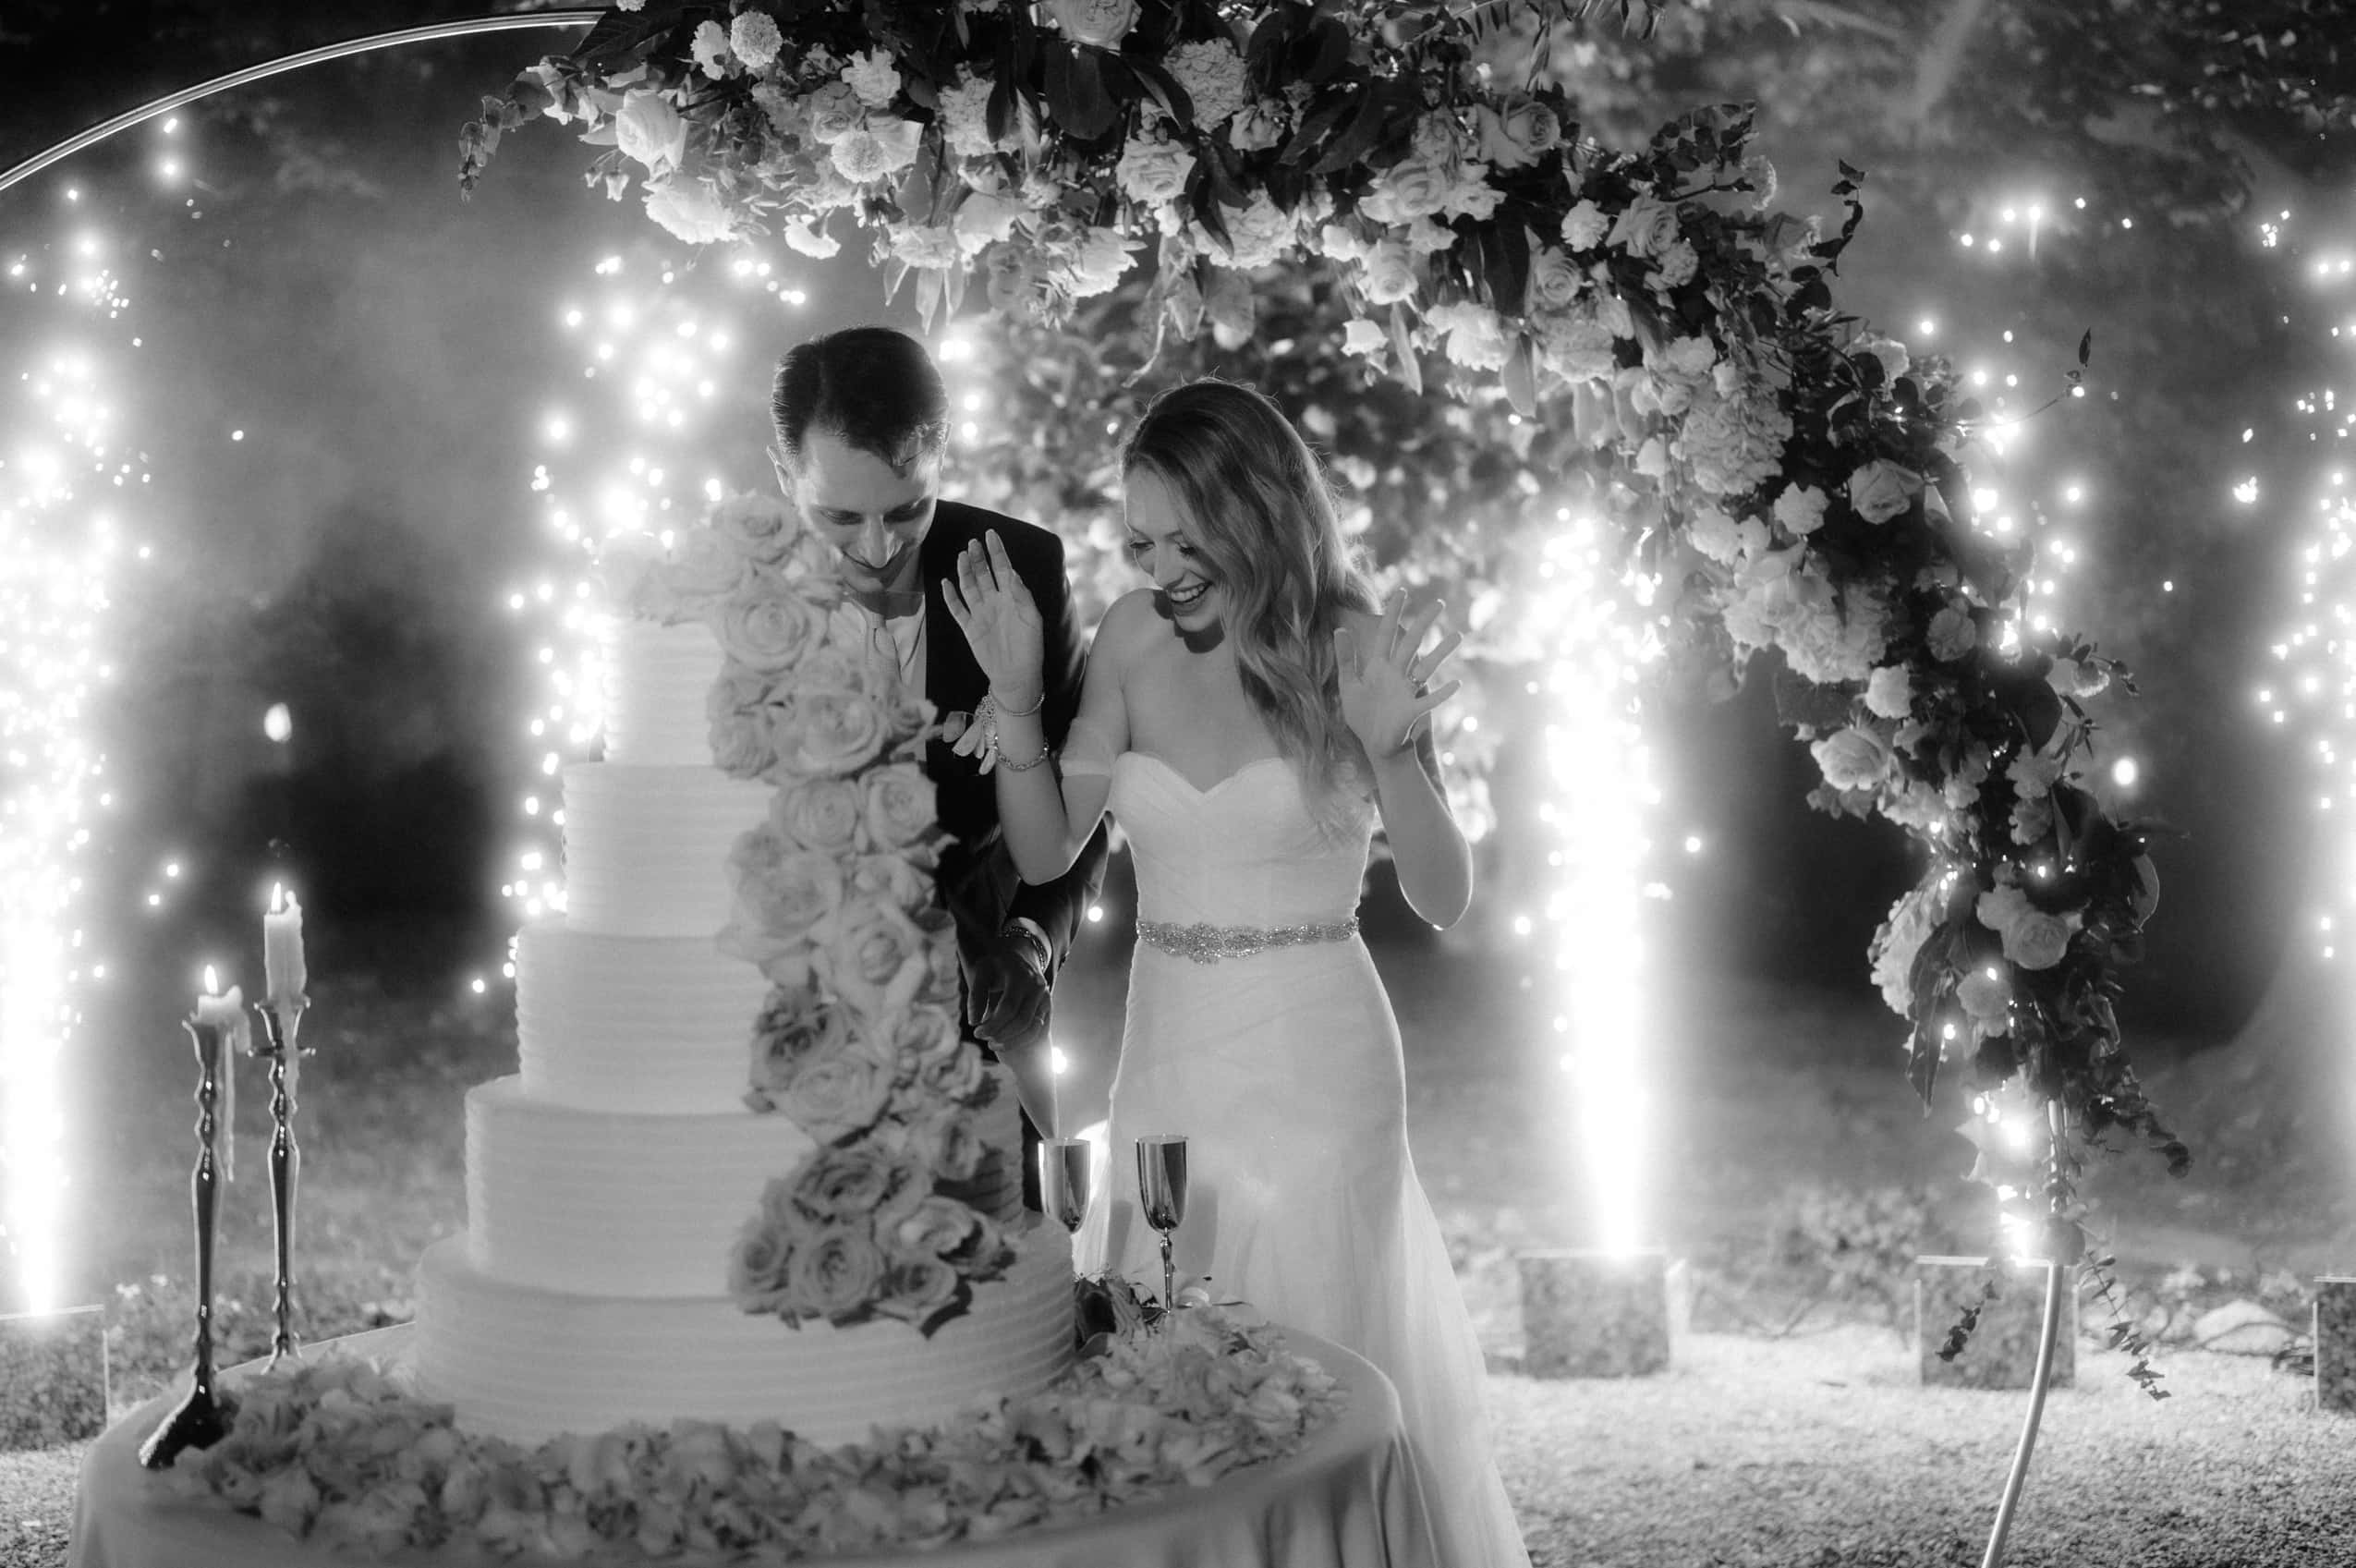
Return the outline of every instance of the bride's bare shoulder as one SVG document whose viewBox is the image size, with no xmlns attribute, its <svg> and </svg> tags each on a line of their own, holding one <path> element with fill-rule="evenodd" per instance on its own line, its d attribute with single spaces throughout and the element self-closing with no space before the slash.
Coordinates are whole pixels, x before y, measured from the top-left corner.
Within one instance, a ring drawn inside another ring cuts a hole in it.
<svg viewBox="0 0 2356 1568">
<path fill-rule="evenodd" d="M 1163 630 L 1163 623 L 1154 605 L 1152 589 L 1137 589 L 1123 595 L 1110 605 L 1099 622 L 1095 647 L 1126 664 L 1147 651 L 1151 640 Z"/>
</svg>

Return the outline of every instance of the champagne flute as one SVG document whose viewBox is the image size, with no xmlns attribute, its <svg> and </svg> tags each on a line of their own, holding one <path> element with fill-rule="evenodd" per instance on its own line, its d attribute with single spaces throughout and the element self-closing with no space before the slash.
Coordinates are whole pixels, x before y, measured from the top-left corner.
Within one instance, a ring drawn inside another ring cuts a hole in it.
<svg viewBox="0 0 2356 1568">
<path fill-rule="evenodd" d="M 1081 1226 L 1091 1197 L 1093 1149 L 1087 1139 L 1076 1137 L 1043 1138 L 1038 1146 L 1042 1209 L 1074 1234 Z"/>
<path fill-rule="evenodd" d="M 1165 1286 L 1163 1299 L 1165 1310 L 1175 1307 L 1172 1234 L 1184 1217 L 1187 1187 L 1187 1138 L 1182 1135 L 1160 1134 L 1140 1136 L 1135 1144 L 1140 1197 L 1145 1220 L 1160 1234 Z"/>
</svg>

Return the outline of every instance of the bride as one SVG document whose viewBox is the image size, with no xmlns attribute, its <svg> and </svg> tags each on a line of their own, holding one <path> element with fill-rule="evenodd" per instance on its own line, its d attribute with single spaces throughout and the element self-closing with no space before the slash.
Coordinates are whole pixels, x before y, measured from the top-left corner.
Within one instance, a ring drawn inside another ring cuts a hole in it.
<svg viewBox="0 0 2356 1568">
<path fill-rule="evenodd" d="M 1179 1266 L 1268 1315 L 1366 1355 L 1396 1386 L 1440 1562 L 1454 1568 L 1528 1562 L 1487 1434 L 1483 1359 L 1406 1143 L 1401 1034 L 1354 916 L 1375 823 L 1387 830 L 1402 891 L 1419 916 L 1443 927 L 1462 916 L 1471 896 L 1470 852 L 1444 801 L 1427 717 L 1459 683 L 1427 688 L 1457 638 L 1422 650 L 1440 607 L 1407 615 L 1403 592 L 1380 609 L 1345 544 L 1318 461 L 1273 402 L 1240 385 L 1201 381 L 1167 391 L 1148 409 L 1123 455 L 1129 552 L 1153 583 L 1115 602 L 1096 631 L 1077 717 L 1056 768 L 1038 723 L 1042 646 L 1038 614 L 994 536 L 966 547 L 945 598 L 992 687 L 977 727 L 995 726 L 997 801 L 1010 851 L 1026 881 L 1049 881 L 1064 870 L 1110 809 L 1133 845 L 1141 915 L 1111 1119 L 1115 1151 L 1143 1133 L 1183 1132 L 1189 1138 L 1190 1190 Z M 1082 1236 L 1083 1267 L 1138 1273 L 1159 1254 L 1131 1198 L 1097 1202 Z"/>
</svg>

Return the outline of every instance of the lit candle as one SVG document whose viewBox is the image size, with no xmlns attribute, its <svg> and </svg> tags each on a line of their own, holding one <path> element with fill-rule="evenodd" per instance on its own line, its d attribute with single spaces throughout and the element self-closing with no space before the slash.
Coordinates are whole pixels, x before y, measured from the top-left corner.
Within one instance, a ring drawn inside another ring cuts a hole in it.
<svg viewBox="0 0 2356 1568">
<path fill-rule="evenodd" d="M 220 1143 L 220 1172 L 224 1182 L 234 1180 L 235 1056 L 250 1052 L 249 1022 L 246 1015 L 240 988 L 233 985 L 225 994 L 220 994 L 216 970 L 209 964 L 203 968 L 203 991 L 197 999 L 195 1021 L 200 1028 L 216 1029 L 218 1113 L 222 1133 Z"/>
<path fill-rule="evenodd" d="M 283 884 L 273 884 L 270 906 L 264 916 L 264 954 L 267 1000 L 284 1015 L 292 1013 L 303 1005 L 307 974 L 302 941 L 301 909 L 298 900 L 284 891 Z"/>
</svg>

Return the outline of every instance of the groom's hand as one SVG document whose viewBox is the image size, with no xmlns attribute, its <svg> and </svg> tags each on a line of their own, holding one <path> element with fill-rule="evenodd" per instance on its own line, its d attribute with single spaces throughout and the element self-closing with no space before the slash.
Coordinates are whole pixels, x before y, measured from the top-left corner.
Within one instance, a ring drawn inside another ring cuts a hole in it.
<svg viewBox="0 0 2356 1568">
<path fill-rule="evenodd" d="M 1051 1049 L 1047 1034 L 1050 994 L 1047 973 L 1048 954 L 1044 939 L 1017 927 L 1002 933 L 997 945 L 978 955 L 966 967 L 968 1015 L 975 1030 L 1012 1075 L 1020 1104 L 1044 1136 L 1055 1136 Z"/>
<path fill-rule="evenodd" d="M 1042 1039 L 1048 1025 L 1050 992 L 1043 943 L 1018 930 L 1001 934 L 996 943 L 975 956 L 966 966 L 967 1015 L 976 1034 L 1004 1059 Z"/>
</svg>

